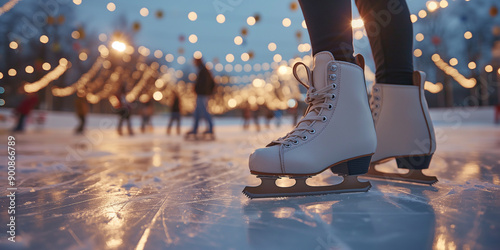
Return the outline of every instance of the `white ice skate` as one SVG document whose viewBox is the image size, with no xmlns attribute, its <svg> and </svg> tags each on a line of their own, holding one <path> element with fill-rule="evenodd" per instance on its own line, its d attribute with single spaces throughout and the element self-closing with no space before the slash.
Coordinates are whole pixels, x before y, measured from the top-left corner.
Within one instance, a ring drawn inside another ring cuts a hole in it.
<svg viewBox="0 0 500 250">
<path fill-rule="evenodd" d="M 413 77 L 413 85 L 374 84 L 372 91 L 372 96 L 370 102 L 377 135 L 377 149 L 372 158 L 372 163 L 368 172 L 365 176 L 413 182 L 427 184 L 432 184 L 438 181 L 436 177 L 423 174 L 421 169 L 427 169 L 430 163 L 433 154 L 436 149 L 436 144 L 433 125 L 429 115 L 427 103 L 424 94 L 425 72 L 415 71 Z M 394 159 L 395 159 L 399 168 L 409 169 L 408 173 L 403 174 L 378 172 L 375 168 L 375 165 Z"/>
<path fill-rule="evenodd" d="M 250 172 L 262 180 L 261 186 L 244 188 L 243 193 L 252 198 L 297 196 L 366 191 L 371 187 L 370 182 L 359 182 L 356 175 L 364 174 L 368 169 L 370 160 L 376 148 L 376 135 L 372 118 L 370 112 L 363 72 L 364 60 L 361 55 L 356 57 L 358 65 L 340 61 L 336 61 L 330 52 L 320 52 L 314 56 L 314 69 L 312 73 L 303 63 L 299 63 L 294 66 L 294 74 L 298 81 L 308 89 L 306 101 L 309 105 L 304 116 L 292 131 L 285 136 L 272 142 L 264 148 L 258 149 L 250 155 L 249 164 Z M 328 169 L 344 177 L 344 181 L 340 184 L 329 186 L 310 186 L 306 185 L 306 179 Z M 274 181 L 283 176 L 287 176 L 296 180 L 295 185 L 290 187 L 278 187 Z M 308 73 L 308 83 L 302 82 L 296 74 L 298 65 L 303 65 Z"/>
</svg>

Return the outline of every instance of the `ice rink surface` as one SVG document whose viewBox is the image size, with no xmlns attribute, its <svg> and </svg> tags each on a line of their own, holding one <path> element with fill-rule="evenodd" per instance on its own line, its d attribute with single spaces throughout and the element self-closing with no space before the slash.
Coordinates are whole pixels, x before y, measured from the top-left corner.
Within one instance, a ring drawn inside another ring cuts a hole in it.
<svg viewBox="0 0 500 250">
<path fill-rule="evenodd" d="M 383 181 L 370 179 L 373 186 L 369 192 L 280 199 L 250 200 L 240 192 L 247 185 L 258 185 L 260 181 L 248 173 L 248 155 L 256 148 L 261 147 L 290 129 L 289 124 L 259 132 L 242 130 L 237 122 L 222 122 L 217 120 L 216 141 L 204 142 L 186 142 L 179 136 L 166 136 L 163 127 L 157 126 L 154 133 L 119 137 L 106 119 L 94 120 L 86 135 L 74 136 L 68 126 L 16 134 L 17 165 L 16 222 L 17 234 L 15 244 L 7 241 L 7 165 L 6 131 L 1 134 L 0 199 L 1 228 L 0 249 L 284 249 L 498 249 L 500 242 L 500 127 L 484 121 L 468 121 L 460 112 L 446 115 L 434 111 L 438 148 L 427 174 L 438 176 L 439 182 L 432 186 Z M 326 171 L 309 182 L 313 185 L 324 185 L 338 182 L 342 179 Z M 396 163 L 392 161 L 380 166 L 379 170 L 396 171 Z"/>
</svg>

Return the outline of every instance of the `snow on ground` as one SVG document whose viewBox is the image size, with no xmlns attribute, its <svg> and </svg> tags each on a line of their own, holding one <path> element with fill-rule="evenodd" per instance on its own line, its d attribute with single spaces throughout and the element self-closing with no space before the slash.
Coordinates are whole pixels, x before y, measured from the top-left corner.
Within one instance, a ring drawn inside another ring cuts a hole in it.
<svg viewBox="0 0 500 250">
<path fill-rule="evenodd" d="M 286 120 L 282 128 L 243 131 L 236 118 L 221 118 L 217 120 L 216 140 L 205 142 L 186 142 L 179 136 L 166 136 L 165 129 L 166 117 L 154 117 L 155 132 L 141 135 L 136 127 L 136 136 L 118 136 L 114 128 L 116 116 L 94 115 L 90 118 L 90 126 L 85 135 L 75 136 L 71 131 L 76 120 L 71 113 L 49 113 L 43 130 L 30 129 L 26 134 L 16 134 L 17 178 L 16 243 L 7 242 L 6 226 L 7 200 L 7 128 L 10 124 L 3 124 L 0 151 L 0 211 L 2 215 L 0 249 L 305 249 L 497 249 L 500 243 L 500 127 L 492 124 L 492 109 L 473 110 L 433 110 L 432 115 L 435 122 L 438 145 L 431 167 L 426 173 L 438 176 L 439 182 L 432 186 L 371 180 L 373 188 L 367 193 L 343 194 L 282 199 L 250 200 L 240 192 L 247 185 L 258 185 L 260 181 L 248 173 L 248 155 L 256 148 L 261 147 L 290 129 L 290 121 Z M 327 171 L 311 179 L 311 184 L 320 185 L 337 182 L 341 179 Z M 394 161 L 381 166 L 381 170 L 396 170 Z M 186 131 L 191 120 L 185 118 L 183 130 Z"/>
</svg>

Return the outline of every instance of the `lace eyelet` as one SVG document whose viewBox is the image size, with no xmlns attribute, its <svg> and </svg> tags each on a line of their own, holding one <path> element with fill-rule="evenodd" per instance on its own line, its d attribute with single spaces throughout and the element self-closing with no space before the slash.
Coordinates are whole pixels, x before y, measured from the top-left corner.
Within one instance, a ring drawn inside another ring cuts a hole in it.
<svg viewBox="0 0 500 250">
<path fill-rule="evenodd" d="M 323 122 L 326 122 L 327 121 L 327 117 L 325 116 L 323 116 L 322 119 Z"/>
<path fill-rule="evenodd" d="M 375 100 L 379 101 L 377 100 L 379 100 L 381 99 L 377 96 L 376 95 Z"/>
<path fill-rule="evenodd" d="M 379 105 L 377 104 L 376 103 L 375 108 L 379 108 Z"/>
<path fill-rule="evenodd" d="M 300 142 L 297 140 L 296 140 L 292 142 L 295 146 L 296 145 Z"/>
<path fill-rule="evenodd" d="M 336 71 L 337 69 L 337 65 L 334 64 L 330 66 L 330 70 L 332 71 Z"/>
<path fill-rule="evenodd" d="M 305 141 L 306 140 L 309 138 L 305 135 L 301 138 L 301 139 Z"/>
<path fill-rule="evenodd" d="M 333 101 L 336 97 L 336 95 L 334 94 L 332 94 L 331 98 Z"/>
<path fill-rule="evenodd" d="M 289 144 L 284 144 L 284 147 L 289 148 L 292 146 Z"/>
<path fill-rule="evenodd" d="M 328 104 L 328 110 L 329 110 L 333 109 L 333 105 L 332 104 Z"/>
<path fill-rule="evenodd" d="M 332 84 L 332 89 L 334 89 L 334 91 L 337 87 L 337 85 L 336 84 Z"/>
<path fill-rule="evenodd" d="M 378 116 L 378 113 L 376 112 L 375 111 L 374 116 Z"/>
<path fill-rule="evenodd" d="M 330 80 L 335 81 L 337 79 L 337 75 L 335 74 L 330 74 L 329 76 Z"/>
<path fill-rule="evenodd" d="M 374 88 L 374 91 L 377 92 L 379 91 L 379 88 Z"/>
<path fill-rule="evenodd" d="M 313 129 L 309 131 L 310 134 L 314 134 L 317 132 L 315 131 L 317 130 Z"/>
</svg>

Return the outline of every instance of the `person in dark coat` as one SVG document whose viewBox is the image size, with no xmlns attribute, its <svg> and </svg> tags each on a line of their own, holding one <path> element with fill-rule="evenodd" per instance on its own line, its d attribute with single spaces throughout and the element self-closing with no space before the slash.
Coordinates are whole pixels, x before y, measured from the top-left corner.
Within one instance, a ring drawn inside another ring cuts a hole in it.
<svg viewBox="0 0 500 250">
<path fill-rule="evenodd" d="M 36 93 L 27 93 L 27 95 L 23 101 L 20 104 L 14 111 L 15 113 L 18 117 L 18 121 L 16 127 L 12 130 L 15 132 L 23 132 L 25 127 L 25 122 L 26 118 L 36 106 L 37 105 L 39 101 L 38 97 Z"/>
<path fill-rule="evenodd" d="M 197 134 L 199 124 L 199 120 L 203 118 L 207 121 L 208 125 L 208 129 L 203 134 L 213 134 L 213 125 L 212 118 L 210 114 L 207 109 L 208 105 L 208 101 L 210 97 L 213 93 L 215 88 L 215 82 L 209 70 L 205 66 L 201 59 L 194 59 L 194 64 L 198 70 L 198 74 L 195 85 L 195 92 L 197 95 L 195 112 L 194 113 L 194 122 L 192 130 L 187 134 Z"/>
</svg>

